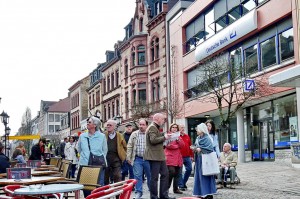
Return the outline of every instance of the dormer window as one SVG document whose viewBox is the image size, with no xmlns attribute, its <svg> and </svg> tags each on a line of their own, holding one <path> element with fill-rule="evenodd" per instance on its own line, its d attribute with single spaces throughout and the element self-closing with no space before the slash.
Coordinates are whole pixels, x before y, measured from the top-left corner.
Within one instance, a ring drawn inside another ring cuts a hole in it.
<svg viewBox="0 0 300 199">
<path fill-rule="evenodd" d="M 161 5 L 160 1 L 157 1 L 155 4 L 155 15 L 158 15 L 161 11 Z"/>
</svg>

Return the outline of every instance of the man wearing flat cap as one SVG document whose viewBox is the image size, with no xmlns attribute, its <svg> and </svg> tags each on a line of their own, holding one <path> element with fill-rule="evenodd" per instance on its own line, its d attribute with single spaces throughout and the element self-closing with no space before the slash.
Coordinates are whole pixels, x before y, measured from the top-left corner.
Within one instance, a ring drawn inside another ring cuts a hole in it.
<svg viewBox="0 0 300 199">
<path fill-rule="evenodd" d="M 125 160 L 122 165 L 122 180 L 125 180 L 126 175 L 130 174 L 128 175 L 129 179 L 133 179 L 134 177 L 133 170 L 133 166 L 131 165 Z M 123 134 L 124 138 L 126 142 L 126 146 L 128 143 L 128 142 L 133 130 L 133 124 L 130 122 L 125 125 L 125 132 Z"/>
</svg>

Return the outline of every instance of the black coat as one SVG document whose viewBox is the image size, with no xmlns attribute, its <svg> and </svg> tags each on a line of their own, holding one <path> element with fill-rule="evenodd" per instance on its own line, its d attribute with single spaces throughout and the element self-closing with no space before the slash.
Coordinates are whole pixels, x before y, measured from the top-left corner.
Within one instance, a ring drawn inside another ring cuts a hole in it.
<svg viewBox="0 0 300 199">
<path fill-rule="evenodd" d="M 0 153 L 0 173 L 6 173 L 6 168 L 10 168 L 10 164 L 9 159 L 7 156 L 2 153 Z"/>
<path fill-rule="evenodd" d="M 40 147 L 39 144 L 37 144 L 33 146 L 31 150 L 31 154 L 29 158 L 29 160 L 40 160 L 42 159 L 42 155 L 44 155 L 42 152 Z"/>
</svg>

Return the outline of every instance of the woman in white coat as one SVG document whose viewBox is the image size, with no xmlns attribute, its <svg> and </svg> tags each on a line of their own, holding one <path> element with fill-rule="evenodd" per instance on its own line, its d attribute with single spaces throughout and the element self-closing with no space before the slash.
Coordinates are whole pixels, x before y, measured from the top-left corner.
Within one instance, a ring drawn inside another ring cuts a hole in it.
<svg viewBox="0 0 300 199">
<path fill-rule="evenodd" d="M 67 143 L 66 144 L 64 151 L 66 161 L 67 160 L 71 160 L 72 162 L 71 170 L 70 173 L 70 177 L 75 178 L 75 174 L 76 168 L 78 161 L 76 146 L 75 140 L 73 136 L 70 136 L 69 138 L 69 142 Z"/>
</svg>

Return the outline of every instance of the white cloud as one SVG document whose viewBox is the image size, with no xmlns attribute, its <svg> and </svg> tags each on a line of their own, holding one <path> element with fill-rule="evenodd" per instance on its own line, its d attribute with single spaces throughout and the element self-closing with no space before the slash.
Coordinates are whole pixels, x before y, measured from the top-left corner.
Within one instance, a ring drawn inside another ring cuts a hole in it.
<svg viewBox="0 0 300 199">
<path fill-rule="evenodd" d="M 54 101 L 67 97 L 68 89 L 77 81 L 88 75 L 93 69 L 97 67 L 97 63 L 101 63 L 105 61 L 105 50 L 113 50 L 114 44 L 125 37 L 124 27 L 129 23 L 131 18 L 134 16 L 135 0 L 117 0 L 113 1 L 91 0 L 84 1 L 76 0 L 0 0 L 0 96 L 2 100 L 0 104 L 0 111 L 5 110 L 10 116 L 10 127 L 13 133 L 17 131 L 21 123 L 21 118 L 28 105 L 32 112 L 32 117 L 36 116 L 41 100 Z M 0 135 L 3 135 L 4 126 L 0 123 Z"/>
</svg>

